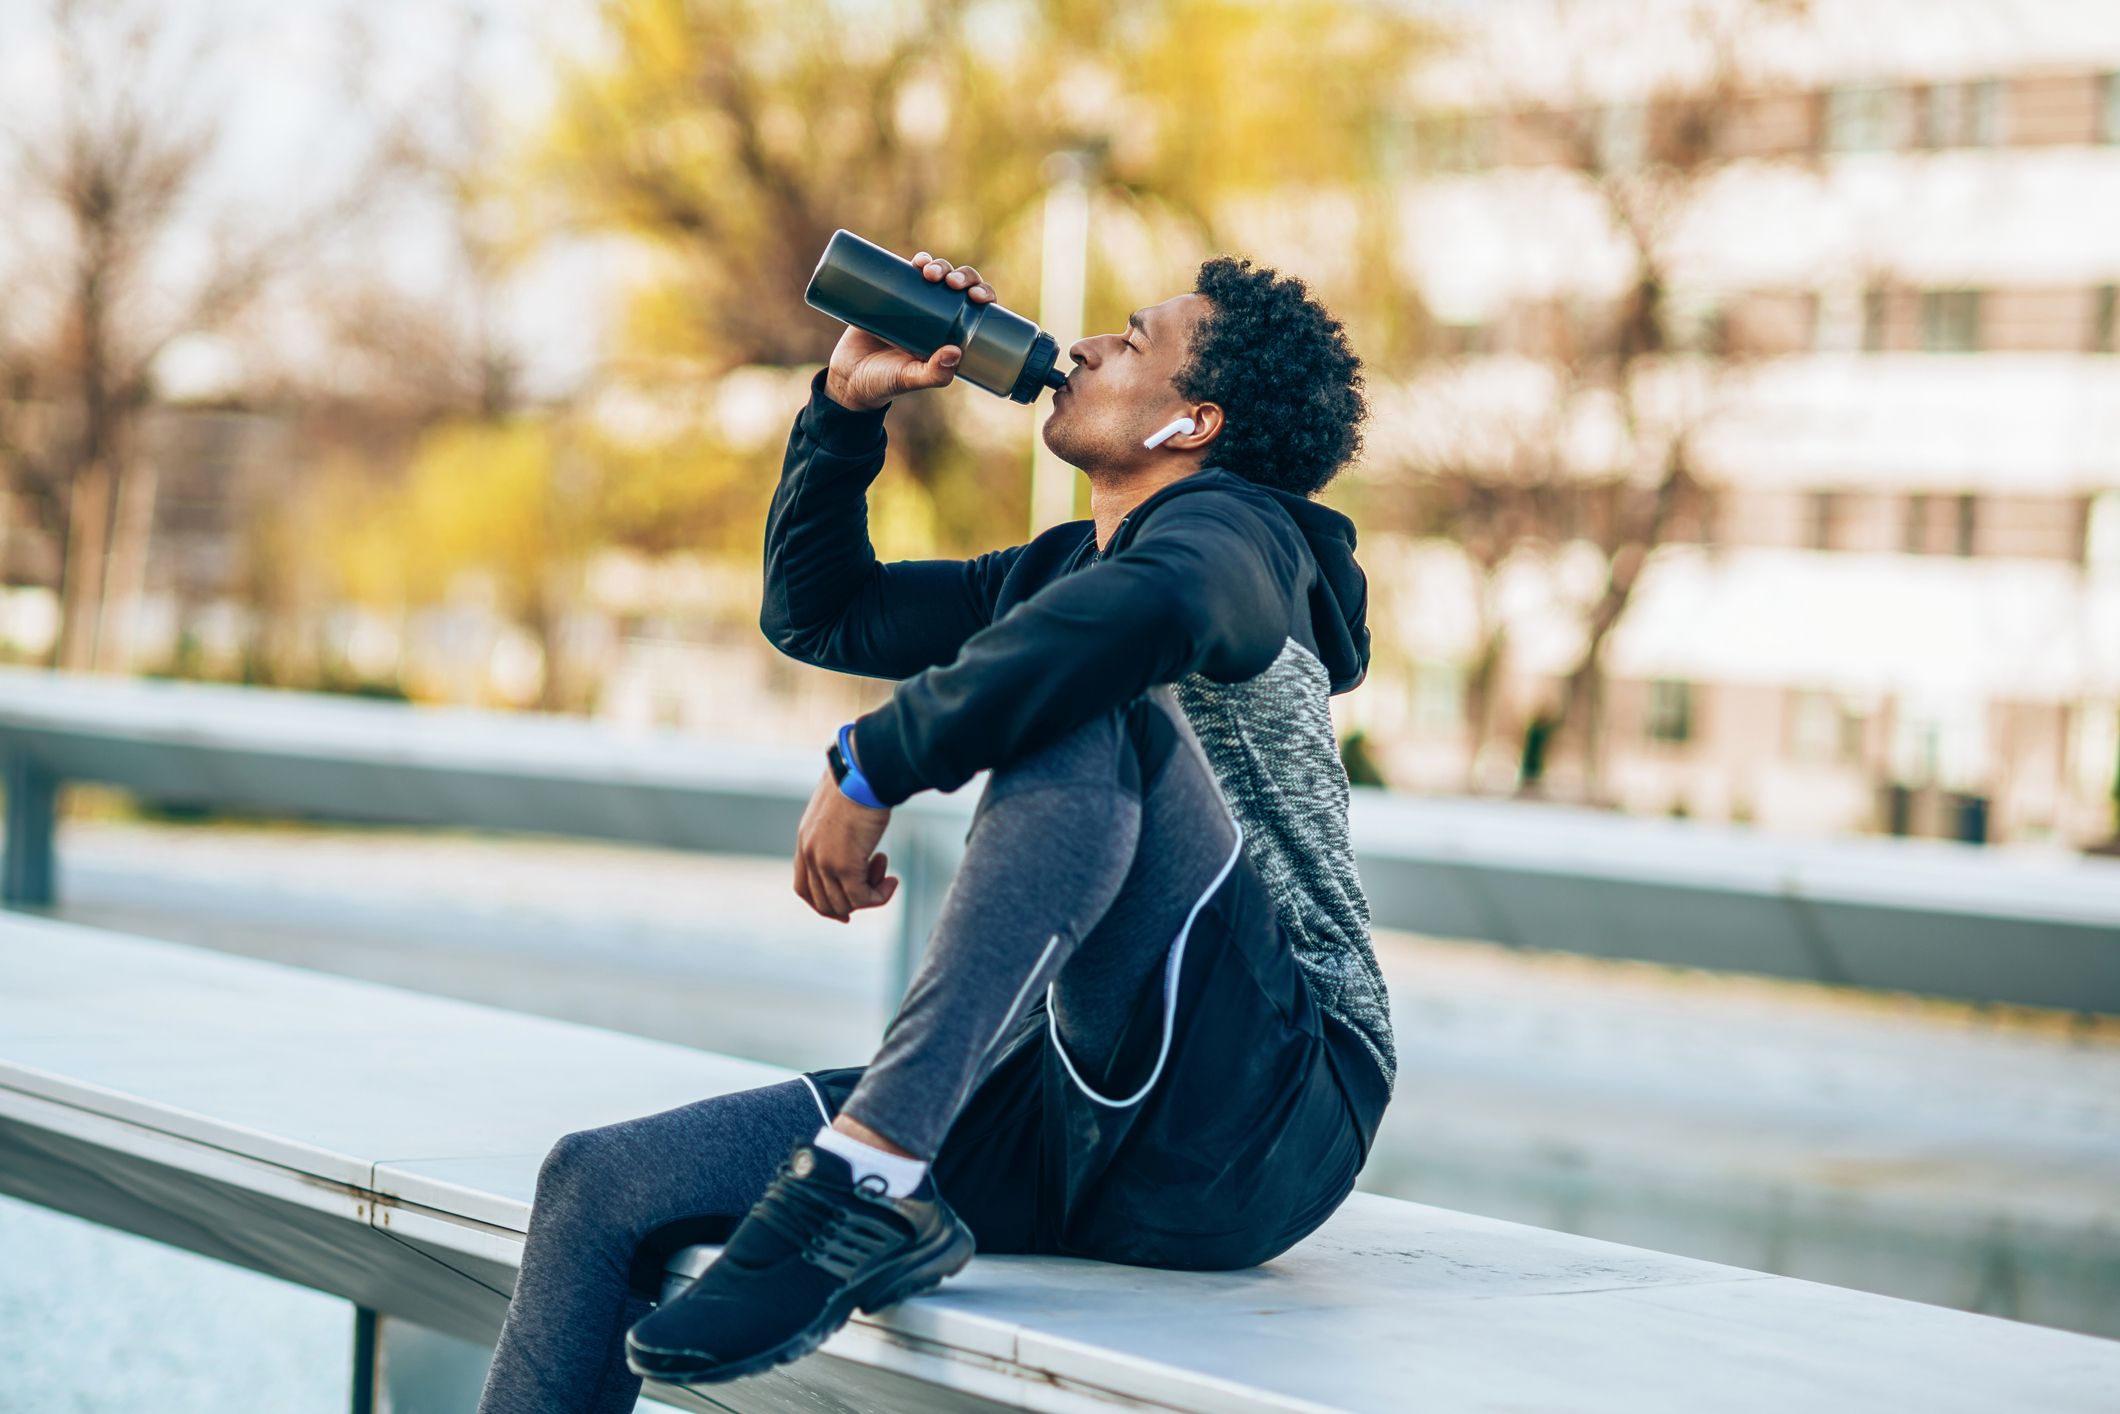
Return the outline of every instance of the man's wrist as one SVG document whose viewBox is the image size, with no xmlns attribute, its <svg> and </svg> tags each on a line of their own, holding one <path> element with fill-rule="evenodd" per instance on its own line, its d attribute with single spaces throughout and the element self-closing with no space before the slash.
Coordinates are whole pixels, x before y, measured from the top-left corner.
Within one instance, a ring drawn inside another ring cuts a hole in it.
<svg viewBox="0 0 2120 1414">
<path fill-rule="evenodd" d="M 849 412 L 875 412 L 889 403 L 872 405 L 863 403 L 856 398 L 849 387 L 828 370 L 823 385 L 822 392 L 830 400 Z"/>
<path fill-rule="evenodd" d="M 835 743 L 840 762 L 846 769 L 836 782 L 841 793 L 861 804 L 876 809 L 888 809 L 861 771 L 854 743 L 854 724 L 850 721 L 839 730 Z"/>
<path fill-rule="evenodd" d="M 828 387 L 829 370 L 820 368 L 811 380 L 812 397 L 800 420 L 806 421 L 810 433 L 828 453 L 848 458 L 868 456 L 880 450 L 885 440 L 884 425 L 887 408 L 868 409 L 846 406 L 834 397 Z"/>
</svg>

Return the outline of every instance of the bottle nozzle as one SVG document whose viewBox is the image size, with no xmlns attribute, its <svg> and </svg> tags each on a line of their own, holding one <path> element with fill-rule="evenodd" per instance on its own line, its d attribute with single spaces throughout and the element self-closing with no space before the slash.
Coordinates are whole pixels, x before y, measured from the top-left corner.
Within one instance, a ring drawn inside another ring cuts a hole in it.
<svg viewBox="0 0 2120 1414">
<path fill-rule="evenodd" d="M 1068 375 L 1056 367 L 1052 367 L 1047 370 L 1044 376 L 1044 382 L 1046 386 L 1056 391 L 1066 386 L 1068 382 Z"/>
</svg>

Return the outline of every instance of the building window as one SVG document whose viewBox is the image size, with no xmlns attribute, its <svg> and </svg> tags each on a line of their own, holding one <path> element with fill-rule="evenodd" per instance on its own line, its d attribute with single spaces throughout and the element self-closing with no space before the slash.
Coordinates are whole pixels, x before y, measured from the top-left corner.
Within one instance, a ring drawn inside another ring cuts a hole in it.
<svg viewBox="0 0 2120 1414">
<path fill-rule="evenodd" d="M 2109 700 L 2103 703 L 2093 701 L 2078 703 L 2071 709 L 2072 725 L 2070 750 L 2074 779 L 2079 790 L 2093 796 L 2120 793 L 2120 710 Z"/>
<path fill-rule="evenodd" d="M 1997 146 L 2002 138 L 2003 86 L 1998 80 L 1984 80 L 1970 85 L 1969 110 L 1966 132 L 1967 146 Z"/>
<path fill-rule="evenodd" d="M 1956 498 L 1956 515 L 1954 531 L 1954 553 L 1962 557 L 1971 557 L 1974 553 L 1977 518 L 1977 497 L 1971 493 L 1963 493 Z"/>
<path fill-rule="evenodd" d="M 2120 489 L 2095 492 L 2087 501 L 2083 521 L 2084 531 L 2082 561 L 2087 568 L 2109 574 L 2120 574 Z"/>
<path fill-rule="evenodd" d="M 1963 90 L 1959 85 L 1940 83 L 1929 85 L 1919 91 L 1919 110 L 1918 129 L 1920 146 L 1932 149 L 1946 148 L 1958 145 L 1955 139 L 1960 120 L 1959 110 L 1963 102 Z"/>
<path fill-rule="evenodd" d="M 2116 314 L 2116 285 L 2107 284 L 2095 288 L 2093 298 L 2090 343 L 2090 352 L 2107 353 L 2115 352 Z"/>
<path fill-rule="evenodd" d="M 1835 151 L 1882 151 L 1897 146 L 1895 128 L 1901 90 L 1872 87 L 1837 87 L 1828 92 L 1824 133 L 1827 147 Z"/>
<path fill-rule="evenodd" d="M 1880 286 L 1872 286 L 1863 292 L 1861 347 L 1866 352 L 1881 352 L 1887 347 L 1887 325 L 1889 310 L 1889 298 L 1887 290 Z"/>
<path fill-rule="evenodd" d="M 1806 525 L 1806 543 L 1809 549 L 1828 550 L 1834 549 L 1840 497 L 1833 491 L 1813 491 L 1808 495 Z"/>
<path fill-rule="evenodd" d="M 1722 292 L 1676 284 L 1665 292 L 1660 311 L 1663 334 L 1667 347 L 1677 351 L 1715 353 L 1722 351 L 1728 331 Z"/>
<path fill-rule="evenodd" d="M 1649 684 L 1645 725 L 1649 740 L 1671 743 L 1683 743 L 1692 740 L 1692 684 L 1686 680 L 1656 679 Z"/>
<path fill-rule="evenodd" d="M 1596 159 L 1603 171 L 1621 171 L 1641 166 L 1647 155 L 1647 111 L 1641 104 L 1615 104 L 1597 109 L 1593 121 L 1593 142 Z"/>
<path fill-rule="evenodd" d="M 1928 496 L 1923 493 L 1912 493 L 1907 498 L 1902 547 L 1906 553 L 1915 554 L 1926 553 L 1928 545 Z"/>
<path fill-rule="evenodd" d="M 1833 692 L 1800 690 L 1792 693 L 1788 721 L 1788 750 L 1791 757 L 1799 761 L 1822 764 L 1847 765 L 1860 761 L 1864 720 Z"/>
<path fill-rule="evenodd" d="M 1920 117 L 1920 139 L 1923 146 L 1935 148 L 1994 146 L 2000 137 L 2001 85 L 1995 80 L 1933 84 L 1923 90 Z"/>
<path fill-rule="evenodd" d="M 1836 284 L 1813 295 L 1811 306 L 1812 349 L 1816 352 L 1842 352 L 1860 348 L 1862 338 L 1863 308 L 1862 291 L 1851 285 Z"/>
<path fill-rule="evenodd" d="M 1980 290 L 1929 290 L 1921 294 L 1921 330 L 1924 350 L 1930 352 L 1971 352 L 1979 349 Z"/>
<path fill-rule="evenodd" d="M 1717 527 L 1721 509 L 1722 491 L 1712 486 L 1695 483 L 1695 493 L 1692 499 L 1692 508 L 1694 513 L 1693 542 L 1704 546 L 1717 543 Z"/>
</svg>

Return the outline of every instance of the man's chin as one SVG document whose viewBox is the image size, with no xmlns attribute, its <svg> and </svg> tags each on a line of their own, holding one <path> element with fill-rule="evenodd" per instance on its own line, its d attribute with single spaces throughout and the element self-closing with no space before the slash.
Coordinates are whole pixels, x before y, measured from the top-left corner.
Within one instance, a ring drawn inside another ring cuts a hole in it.
<svg viewBox="0 0 2120 1414">
<path fill-rule="evenodd" d="M 1057 440 L 1053 434 L 1053 425 L 1060 415 L 1056 411 L 1046 419 L 1040 428 L 1041 439 L 1048 450 L 1063 460 L 1069 460 L 1068 439 L 1063 433 Z"/>
</svg>

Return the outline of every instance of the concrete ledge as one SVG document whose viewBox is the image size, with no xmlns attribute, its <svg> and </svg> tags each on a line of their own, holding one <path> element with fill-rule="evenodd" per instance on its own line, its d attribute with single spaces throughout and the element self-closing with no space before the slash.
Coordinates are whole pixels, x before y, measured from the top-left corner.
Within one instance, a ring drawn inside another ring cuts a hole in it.
<svg viewBox="0 0 2120 1414">
<path fill-rule="evenodd" d="M 2120 1383 L 2120 1343 L 1357 1193 L 1312 1239 L 1267 1265 L 1236 1273 L 1175 1273 L 1047 1257 L 983 1256 L 936 1292 L 852 1323 L 810 1359 L 714 1393 L 735 1408 L 1268 1410 L 1757 1410 L 1873 1408 L 2107 1410 Z M 39 920 L 0 918 L 0 1191 L 332 1292 L 384 1313 L 490 1345 L 503 1317 L 541 1157 L 562 1133 L 790 1077 L 792 1072 L 669 1045 L 295 969 Z M 690 1394 L 657 1388 L 657 1398 L 704 1410 Z"/>
</svg>

